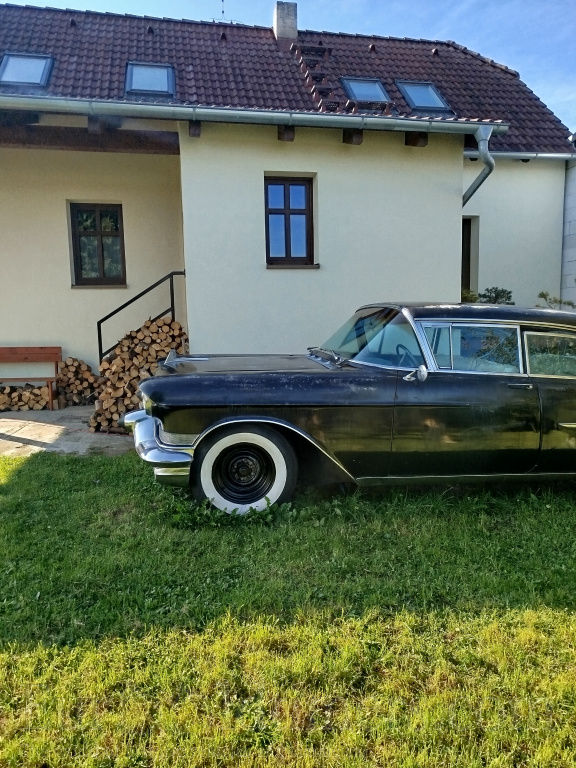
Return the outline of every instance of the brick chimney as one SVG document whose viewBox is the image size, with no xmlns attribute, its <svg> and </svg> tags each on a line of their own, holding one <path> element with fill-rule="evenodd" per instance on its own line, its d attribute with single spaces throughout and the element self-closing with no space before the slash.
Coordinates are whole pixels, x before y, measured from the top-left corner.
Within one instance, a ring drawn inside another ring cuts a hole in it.
<svg viewBox="0 0 576 768">
<path fill-rule="evenodd" d="M 290 45 L 297 40 L 298 33 L 297 24 L 297 2 L 283 2 L 277 0 L 274 13 L 274 17 L 273 30 L 280 47 L 284 49 L 289 49 Z"/>
</svg>

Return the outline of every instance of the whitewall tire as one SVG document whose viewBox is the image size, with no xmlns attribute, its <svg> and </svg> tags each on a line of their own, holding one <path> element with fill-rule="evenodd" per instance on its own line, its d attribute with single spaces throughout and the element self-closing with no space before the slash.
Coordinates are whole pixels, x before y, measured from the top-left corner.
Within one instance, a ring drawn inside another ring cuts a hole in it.
<svg viewBox="0 0 576 768">
<path fill-rule="evenodd" d="M 298 469 L 296 456 L 292 447 L 286 438 L 271 427 L 256 425 L 240 425 L 220 430 L 202 442 L 195 452 L 192 468 L 192 491 L 199 501 L 208 499 L 216 508 L 228 512 L 246 513 L 249 509 L 262 510 L 269 504 L 282 503 L 290 499 L 296 484 Z"/>
</svg>

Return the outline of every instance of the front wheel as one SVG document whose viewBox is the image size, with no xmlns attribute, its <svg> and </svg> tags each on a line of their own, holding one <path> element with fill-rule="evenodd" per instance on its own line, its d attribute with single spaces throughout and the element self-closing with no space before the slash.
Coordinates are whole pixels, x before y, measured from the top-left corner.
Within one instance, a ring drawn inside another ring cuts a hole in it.
<svg viewBox="0 0 576 768">
<path fill-rule="evenodd" d="M 285 502 L 290 499 L 295 487 L 298 473 L 297 458 L 291 445 L 278 431 L 265 426 L 246 426 L 242 425 L 219 431 L 204 441 L 195 452 L 192 468 L 192 491 L 197 500 L 202 501 L 207 499 L 217 508 L 227 512 L 246 513 L 249 509 L 262 510 L 269 504 Z"/>
</svg>

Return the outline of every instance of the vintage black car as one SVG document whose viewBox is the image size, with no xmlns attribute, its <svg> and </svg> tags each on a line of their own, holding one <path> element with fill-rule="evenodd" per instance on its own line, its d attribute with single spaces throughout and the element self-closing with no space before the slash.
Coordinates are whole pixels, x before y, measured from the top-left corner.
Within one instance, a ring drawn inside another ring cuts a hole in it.
<svg viewBox="0 0 576 768">
<path fill-rule="evenodd" d="M 451 482 L 495 479 L 560 478 L 576 475 L 576 313 L 478 304 L 454 305 L 377 304 L 363 307 L 322 346 L 309 348 L 307 355 L 181 356 L 170 354 L 155 376 L 140 383 L 143 409 L 126 415 L 124 425 L 133 431 L 138 454 L 153 466 L 158 481 L 190 487 L 197 499 L 208 499 L 219 509 L 242 512 L 290 499 L 298 479 L 308 482 L 346 482 L 365 485 L 417 482 Z"/>
</svg>

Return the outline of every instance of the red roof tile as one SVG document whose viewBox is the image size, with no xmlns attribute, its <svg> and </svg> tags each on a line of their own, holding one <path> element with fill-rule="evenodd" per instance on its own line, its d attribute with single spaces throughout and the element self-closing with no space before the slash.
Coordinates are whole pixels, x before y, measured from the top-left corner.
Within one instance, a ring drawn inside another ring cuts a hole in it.
<svg viewBox="0 0 576 768">
<path fill-rule="evenodd" d="M 341 77 L 368 77 L 381 79 L 393 103 L 392 115 L 405 117 L 427 116 L 410 109 L 397 85 L 398 80 L 431 81 L 450 105 L 453 115 L 434 113 L 430 117 L 462 120 L 503 121 L 511 124 L 508 133 L 491 138 L 492 151 L 571 153 L 568 130 L 522 81 L 517 73 L 451 41 L 434 41 L 306 31 L 300 31 L 292 51 L 280 50 L 271 28 L 41 8 L 0 4 L 0 52 L 48 54 L 54 56 L 54 66 L 48 86 L 40 92 L 53 97 L 134 101 L 124 93 L 127 62 L 170 64 L 175 68 L 176 88 L 175 98 L 145 97 L 146 102 L 253 109 L 316 111 L 327 108 L 345 111 L 348 99 L 341 84 Z M 21 88 L 1 87 L 0 93 L 27 93 Z M 36 96 L 38 88 L 26 91 Z"/>
</svg>

